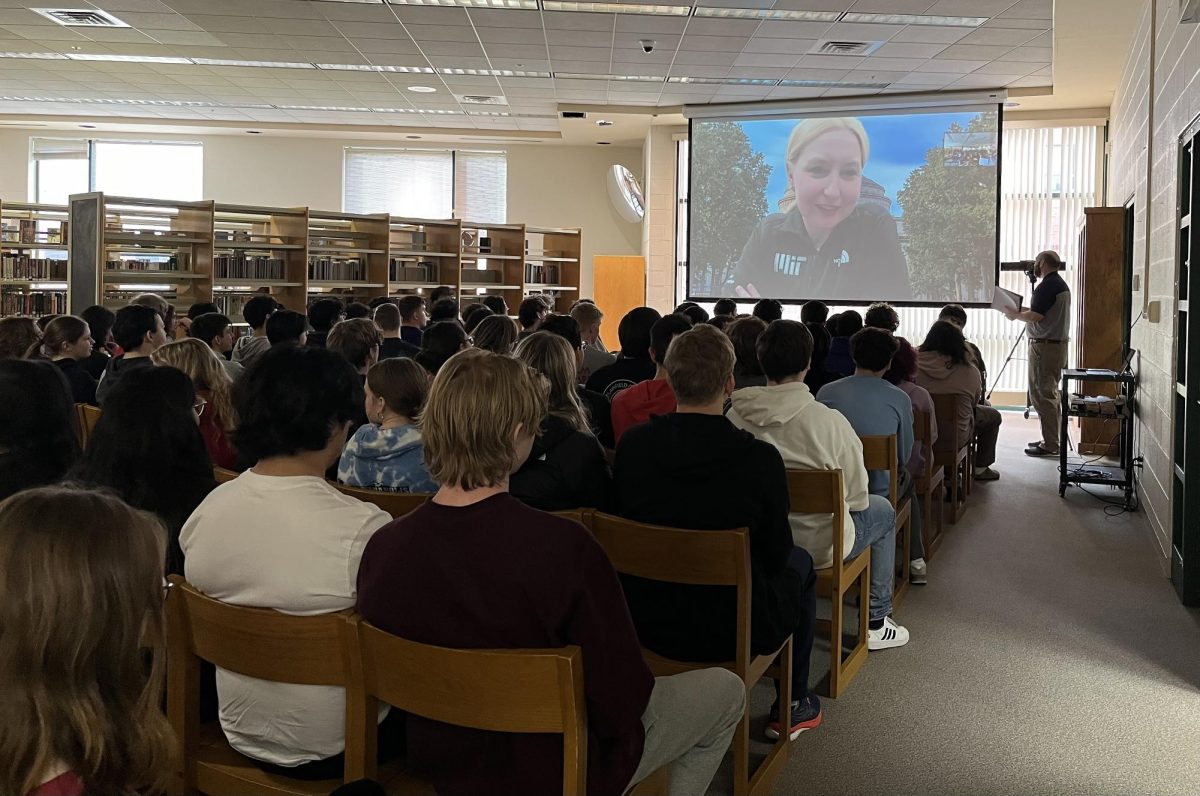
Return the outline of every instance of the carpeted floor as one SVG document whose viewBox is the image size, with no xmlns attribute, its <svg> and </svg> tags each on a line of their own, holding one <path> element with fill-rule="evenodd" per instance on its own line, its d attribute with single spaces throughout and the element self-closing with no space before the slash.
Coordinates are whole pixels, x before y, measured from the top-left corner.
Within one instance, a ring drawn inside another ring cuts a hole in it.
<svg viewBox="0 0 1200 796">
<path fill-rule="evenodd" d="M 775 784 L 774 794 L 983 795 L 1132 796 L 1200 793 L 1200 612 L 1182 608 L 1173 591 L 1142 513 L 1106 517 L 1101 502 L 1075 489 L 1057 496 L 1057 461 L 1024 457 L 1023 445 L 1039 436 L 1035 423 L 1006 412 L 1001 435 L 998 482 L 977 485 L 964 519 L 952 527 L 929 568 L 929 586 L 913 588 L 895 618 L 910 629 L 913 640 L 904 648 L 874 653 L 842 699 L 825 701 L 824 725 L 795 742 L 788 766 Z M 751 732 L 760 737 L 772 691 L 761 684 L 753 697 L 757 719 Z M 731 768 L 728 757 L 708 794 L 731 794 Z M 813 679 L 828 673 L 828 645 L 814 653 Z"/>
</svg>

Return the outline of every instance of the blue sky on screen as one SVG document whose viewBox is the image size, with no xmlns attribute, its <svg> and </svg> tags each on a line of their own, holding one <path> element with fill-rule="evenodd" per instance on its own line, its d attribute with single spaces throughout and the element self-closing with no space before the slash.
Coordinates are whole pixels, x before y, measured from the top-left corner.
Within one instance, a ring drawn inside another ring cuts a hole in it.
<svg viewBox="0 0 1200 796">
<path fill-rule="evenodd" d="M 863 175 L 885 186 L 887 197 L 892 200 L 892 213 L 897 216 L 902 215 L 896 199 L 910 173 L 924 164 L 927 150 L 942 145 L 943 137 L 952 123 L 957 122 L 964 128 L 978 113 L 941 113 L 874 116 L 859 117 L 867 131 L 870 142 L 870 156 Z M 772 168 L 766 191 L 770 212 L 775 212 L 787 186 L 785 159 L 786 142 L 797 120 L 759 120 L 738 123 L 746 134 L 754 151 L 763 153 Z"/>
</svg>

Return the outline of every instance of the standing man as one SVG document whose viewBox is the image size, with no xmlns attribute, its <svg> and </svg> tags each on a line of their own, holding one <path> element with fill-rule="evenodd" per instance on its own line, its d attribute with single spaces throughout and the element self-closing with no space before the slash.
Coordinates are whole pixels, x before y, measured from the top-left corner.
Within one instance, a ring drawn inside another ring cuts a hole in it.
<svg viewBox="0 0 1200 796">
<path fill-rule="evenodd" d="M 1059 382 L 1061 374 L 1067 363 L 1067 343 L 1069 332 L 1071 298 L 1069 288 L 1058 272 L 1064 267 L 1061 259 L 1055 251 L 1044 251 L 1036 257 L 1034 269 L 1041 282 L 1034 290 L 1029 310 L 1005 313 L 1009 320 L 1026 321 L 1029 340 L 1029 388 L 1031 401 L 1038 414 L 1041 425 L 1042 441 L 1029 444 L 1025 452 L 1028 456 L 1059 456 L 1060 438 L 1060 405 Z"/>
</svg>

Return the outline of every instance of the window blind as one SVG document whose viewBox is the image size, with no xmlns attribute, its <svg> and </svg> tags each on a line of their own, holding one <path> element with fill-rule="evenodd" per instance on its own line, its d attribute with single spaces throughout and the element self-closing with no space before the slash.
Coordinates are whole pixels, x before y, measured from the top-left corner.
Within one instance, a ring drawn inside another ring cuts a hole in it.
<svg viewBox="0 0 1200 796">
<path fill-rule="evenodd" d="M 474 222 L 505 223 L 507 219 L 507 161 L 505 152 L 459 151 L 455 153 L 455 216 Z"/>
<path fill-rule="evenodd" d="M 372 150 L 348 148 L 345 152 L 343 207 L 346 213 L 390 213 L 394 215 L 419 218 L 450 218 L 452 213 L 454 182 L 454 157 L 451 151 L 425 150 Z"/>
</svg>

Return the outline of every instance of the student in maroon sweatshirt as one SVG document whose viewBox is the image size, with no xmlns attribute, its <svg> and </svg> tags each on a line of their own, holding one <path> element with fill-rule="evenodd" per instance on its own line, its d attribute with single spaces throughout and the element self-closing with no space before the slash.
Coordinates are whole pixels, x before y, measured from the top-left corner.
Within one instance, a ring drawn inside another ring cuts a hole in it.
<svg viewBox="0 0 1200 796">
<path fill-rule="evenodd" d="M 597 541 L 578 523 L 527 507 L 508 494 L 508 478 L 528 456 L 546 411 L 545 391 L 535 373 L 517 360 L 472 348 L 452 356 L 435 377 L 422 418 L 427 468 L 442 487 L 432 500 L 376 532 L 364 551 L 358 575 L 358 611 L 377 627 L 413 641 L 454 648 L 553 648 L 574 644 L 582 648 L 588 728 L 588 794 L 616 796 L 664 765 L 672 765 L 670 793 L 682 796 L 705 792 L 726 750 L 746 702 L 740 679 L 725 670 L 708 669 L 656 680 L 646 667 L 615 571 Z M 408 757 L 415 770 L 432 778 L 440 794 L 549 793 L 561 789 L 561 742 L 557 736 L 502 734 L 457 727 L 409 716 Z"/>
</svg>

